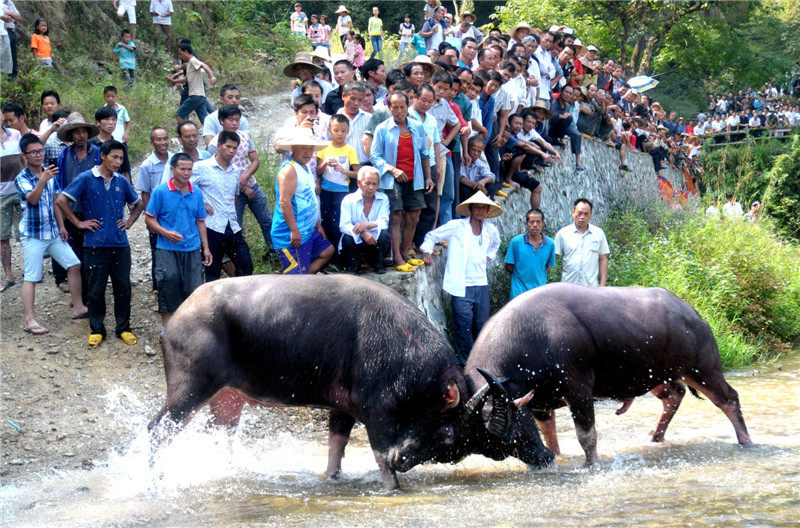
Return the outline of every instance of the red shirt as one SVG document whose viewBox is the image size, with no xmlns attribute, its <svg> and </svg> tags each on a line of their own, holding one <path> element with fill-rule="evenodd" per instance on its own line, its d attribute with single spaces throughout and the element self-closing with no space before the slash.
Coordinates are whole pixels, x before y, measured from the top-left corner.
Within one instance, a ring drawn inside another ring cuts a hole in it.
<svg viewBox="0 0 800 528">
<path fill-rule="evenodd" d="M 404 134 L 400 134 L 398 145 L 396 167 L 404 172 L 408 177 L 410 181 L 413 181 L 414 175 L 414 153 L 413 138 L 411 132 L 409 130 Z"/>
</svg>

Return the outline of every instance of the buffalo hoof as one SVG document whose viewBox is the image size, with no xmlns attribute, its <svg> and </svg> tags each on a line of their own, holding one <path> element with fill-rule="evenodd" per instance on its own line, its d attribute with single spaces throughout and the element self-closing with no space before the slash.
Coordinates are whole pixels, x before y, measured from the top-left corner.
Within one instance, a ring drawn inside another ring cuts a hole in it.
<svg viewBox="0 0 800 528">
<path fill-rule="evenodd" d="M 663 433 L 659 434 L 657 434 L 653 431 L 650 432 L 651 440 L 652 442 L 656 443 L 660 443 L 664 442 L 664 435 Z"/>
</svg>

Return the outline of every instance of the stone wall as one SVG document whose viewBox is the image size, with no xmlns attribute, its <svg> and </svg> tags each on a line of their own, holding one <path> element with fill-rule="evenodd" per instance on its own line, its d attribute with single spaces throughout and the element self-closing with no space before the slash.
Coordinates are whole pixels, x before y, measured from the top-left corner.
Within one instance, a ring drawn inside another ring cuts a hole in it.
<svg viewBox="0 0 800 528">
<path fill-rule="evenodd" d="M 617 190 L 620 173 L 619 150 L 599 141 L 583 139 L 582 161 L 586 170 L 582 172 L 574 171 L 575 161 L 569 147 L 560 150 L 564 162 L 545 169 L 540 176 L 544 188 L 541 206 L 546 216 L 548 227 L 547 231 L 554 234 L 557 230 L 572 221 L 571 214 L 573 201 L 579 197 L 589 198 L 594 203 L 593 223 L 602 226 L 610 213 L 611 200 Z M 446 325 L 446 314 L 449 310 L 449 296 L 442 291 L 442 284 L 447 249 L 442 248 L 442 255 L 434 257 L 434 267 L 425 266 L 412 273 L 389 272 L 381 276 L 370 274 L 366 276 L 394 288 L 417 305 L 436 326 L 443 330 Z M 515 235 L 523 232 L 525 212 L 530 208 L 529 191 L 523 189 L 510 192 L 508 198 L 497 198 L 504 210 L 501 216 L 490 220 L 498 229 L 501 239 L 505 243 Z M 626 161 L 631 171 L 622 177 L 635 188 L 657 187 L 658 183 L 652 160 L 648 154 L 637 152 L 629 152 Z M 667 169 L 663 174 L 672 184 L 675 189 L 685 189 L 684 175 L 679 170 Z M 504 255 L 501 250 L 493 264 L 497 267 L 502 266 Z"/>
</svg>

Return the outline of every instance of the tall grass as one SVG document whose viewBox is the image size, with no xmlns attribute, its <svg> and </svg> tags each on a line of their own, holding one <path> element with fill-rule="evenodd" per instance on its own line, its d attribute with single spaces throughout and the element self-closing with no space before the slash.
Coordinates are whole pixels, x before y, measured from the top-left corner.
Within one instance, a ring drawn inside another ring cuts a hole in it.
<svg viewBox="0 0 800 528">
<path fill-rule="evenodd" d="M 704 217 L 697 210 L 677 211 L 663 204 L 656 202 L 651 204 L 651 217 L 659 217 L 655 223 L 631 208 L 616 212 L 605 227 L 611 246 L 609 285 L 659 286 L 668 289 L 692 305 L 709 324 L 716 337 L 723 363 L 725 367 L 739 366 L 770 358 L 800 338 L 800 249 L 796 244 L 784 242 L 776 234 L 768 218 L 755 225 L 745 221 L 730 221 Z"/>
</svg>

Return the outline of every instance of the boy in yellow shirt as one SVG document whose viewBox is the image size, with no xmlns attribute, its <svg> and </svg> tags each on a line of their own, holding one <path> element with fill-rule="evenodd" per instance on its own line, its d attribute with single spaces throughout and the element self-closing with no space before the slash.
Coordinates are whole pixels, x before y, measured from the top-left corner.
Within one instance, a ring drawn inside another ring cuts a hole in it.
<svg viewBox="0 0 800 528">
<path fill-rule="evenodd" d="M 355 149 L 346 143 L 346 138 L 349 132 L 349 122 L 346 116 L 339 114 L 331 116 L 329 130 L 332 140 L 330 145 L 316 153 L 317 159 L 317 191 L 320 196 L 320 212 L 322 226 L 329 241 L 334 247 L 338 247 L 340 236 L 339 223 L 342 199 L 350 192 L 351 179 L 354 184 L 359 168 L 358 159 Z"/>
</svg>

